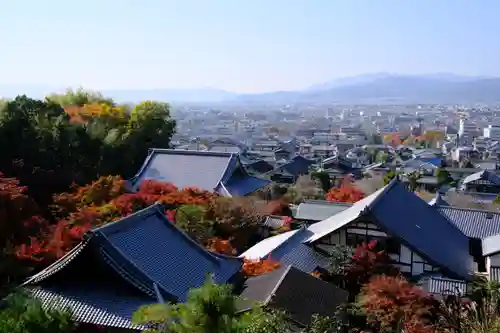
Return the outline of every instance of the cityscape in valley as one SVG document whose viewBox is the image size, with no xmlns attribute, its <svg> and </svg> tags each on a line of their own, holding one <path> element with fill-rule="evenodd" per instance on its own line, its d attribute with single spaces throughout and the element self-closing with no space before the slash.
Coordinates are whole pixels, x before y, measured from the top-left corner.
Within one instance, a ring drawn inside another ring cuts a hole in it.
<svg viewBox="0 0 500 333">
<path fill-rule="evenodd" d="M 39 3 L 6 2 L 0 11 L 1 42 L 0 70 L 0 333 L 500 333 L 500 52 L 497 26 L 500 2 L 486 0 L 476 3 L 459 0 L 390 2 L 386 1 L 251 1 L 202 0 L 59 3 L 49 0 Z"/>
</svg>

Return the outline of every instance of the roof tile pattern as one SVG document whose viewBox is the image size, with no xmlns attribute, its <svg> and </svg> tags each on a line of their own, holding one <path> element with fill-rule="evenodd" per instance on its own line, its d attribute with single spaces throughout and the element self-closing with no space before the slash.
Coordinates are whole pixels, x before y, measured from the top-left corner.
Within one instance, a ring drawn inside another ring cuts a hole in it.
<svg viewBox="0 0 500 333">
<path fill-rule="evenodd" d="M 67 309 L 71 311 L 74 319 L 79 322 L 104 326 L 140 330 L 144 330 L 144 327 L 132 324 L 131 319 L 133 314 L 140 306 L 150 304 L 155 301 L 147 298 L 134 298 L 108 294 L 104 291 L 94 292 L 87 290 L 78 290 L 76 287 L 74 290 L 61 292 L 54 289 L 44 289 L 36 287 L 30 287 L 26 289 L 31 296 L 40 300 L 45 308 Z"/>
<path fill-rule="evenodd" d="M 500 234 L 500 212 L 494 212 L 488 211 L 454 207 L 449 206 L 445 207 L 441 206 L 436 209 L 443 215 L 465 235 L 472 238 L 483 238 L 494 235 Z"/>
</svg>

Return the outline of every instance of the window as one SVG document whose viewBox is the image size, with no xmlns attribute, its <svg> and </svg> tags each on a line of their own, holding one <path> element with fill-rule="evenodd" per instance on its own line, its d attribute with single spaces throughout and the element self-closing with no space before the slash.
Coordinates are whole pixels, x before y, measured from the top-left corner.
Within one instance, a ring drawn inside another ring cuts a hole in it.
<svg viewBox="0 0 500 333">
<path fill-rule="evenodd" d="M 390 254 L 400 254 L 401 246 L 398 240 L 394 238 L 387 238 L 385 241 L 385 251 Z"/>
<path fill-rule="evenodd" d="M 354 248 L 361 244 L 365 242 L 367 242 L 367 237 L 366 235 L 350 233 L 347 233 L 346 238 L 346 244 L 349 246 Z"/>
</svg>

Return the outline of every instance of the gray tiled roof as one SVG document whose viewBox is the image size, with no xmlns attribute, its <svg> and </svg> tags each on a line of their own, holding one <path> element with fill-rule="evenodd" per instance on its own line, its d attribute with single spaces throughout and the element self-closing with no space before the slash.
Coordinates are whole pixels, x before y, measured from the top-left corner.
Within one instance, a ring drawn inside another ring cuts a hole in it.
<svg viewBox="0 0 500 333">
<path fill-rule="evenodd" d="M 305 326 L 309 324 L 313 314 L 318 314 L 324 316 L 335 316 L 336 309 L 341 304 L 347 301 L 348 293 L 344 290 L 337 287 L 332 284 L 312 276 L 292 266 L 284 266 L 272 272 L 262 275 L 250 278 L 245 282 L 244 289 L 240 296 L 244 299 L 237 304 L 241 310 L 249 310 L 254 303 L 257 302 L 265 306 L 284 310 L 292 320 Z"/>
<path fill-rule="evenodd" d="M 136 188 L 140 182 L 146 179 L 154 179 L 173 183 L 180 188 L 184 187 L 195 186 L 205 190 L 213 191 L 218 185 L 225 173 L 234 156 L 230 153 L 189 150 L 152 149 L 144 164 L 138 173 L 131 182 Z"/>
<path fill-rule="evenodd" d="M 398 238 L 406 245 L 423 256 L 434 264 L 448 270 L 452 274 L 464 279 L 469 279 L 474 262 L 469 254 L 469 239 L 433 207 L 408 190 L 395 178 L 391 183 L 380 190 L 361 200 L 342 212 L 323 221 L 311 225 L 308 229 L 314 234 L 307 242 L 313 242 L 348 224 L 363 215 L 370 215 L 374 217 L 381 229 Z"/>
<path fill-rule="evenodd" d="M 246 195 L 259 189 L 268 184 L 269 181 L 250 176 L 246 173 L 239 160 L 239 155 L 225 152 L 200 151 L 190 150 L 152 149 L 143 165 L 139 171 L 129 182 L 131 189 L 136 191 L 142 180 L 153 179 L 172 183 L 180 188 L 185 187 L 197 187 L 204 190 L 211 191 L 215 191 L 225 196 L 238 195 Z M 240 171 L 237 176 L 235 173 L 236 169 Z"/>
<path fill-rule="evenodd" d="M 321 221 L 343 211 L 353 205 L 349 203 L 338 203 L 330 202 L 323 200 L 306 200 L 298 205 L 297 211 L 295 217 L 295 218 L 299 219 L 317 221 Z"/>
<path fill-rule="evenodd" d="M 153 303 L 154 301 L 145 297 L 143 298 L 109 294 L 104 291 L 93 292 L 76 288 L 71 290 L 58 291 L 54 288 L 26 287 L 25 291 L 33 297 L 41 301 L 44 308 L 48 309 L 53 308 L 70 310 L 75 321 L 83 323 L 136 330 L 143 330 L 147 327 L 140 326 L 132 324 L 131 318 L 136 310 L 141 306 Z"/>
<path fill-rule="evenodd" d="M 448 279 L 443 277 L 425 276 L 420 280 L 418 284 L 425 290 L 430 293 L 436 295 L 454 295 L 461 296 L 466 295 L 467 291 L 467 281 Z"/>
<path fill-rule="evenodd" d="M 500 282 L 500 267 L 494 267 L 490 268 L 490 280 L 493 281 Z"/>
<path fill-rule="evenodd" d="M 500 234 L 500 212 L 496 212 L 455 207 L 447 206 L 448 207 L 440 206 L 436 209 L 443 215 L 465 235 L 472 238 L 483 238 L 494 235 Z"/>
</svg>

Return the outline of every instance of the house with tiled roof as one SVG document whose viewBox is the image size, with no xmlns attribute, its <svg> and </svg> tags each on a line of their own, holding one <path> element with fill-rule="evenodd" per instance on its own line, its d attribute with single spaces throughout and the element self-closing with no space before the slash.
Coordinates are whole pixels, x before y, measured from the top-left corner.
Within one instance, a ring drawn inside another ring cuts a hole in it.
<svg viewBox="0 0 500 333">
<path fill-rule="evenodd" d="M 469 238 L 474 247 L 473 251 L 479 262 L 482 271 L 493 280 L 500 281 L 500 212 L 477 209 L 473 209 L 445 206 L 438 206 L 437 210 L 444 216 L 464 234 Z"/>
<path fill-rule="evenodd" d="M 303 270 L 310 272 L 322 267 L 327 261 L 327 255 L 335 245 L 347 245 L 355 247 L 363 242 L 377 240 L 404 274 L 412 276 L 419 276 L 423 274 L 440 274 L 448 278 L 470 280 L 477 264 L 470 252 L 469 238 L 458 229 L 434 207 L 407 190 L 399 180 L 394 179 L 390 184 L 342 211 L 320 222 L 315 223 L 306 228 L 291 231 L 262 241 L 242 254 L 243 257 L 264 258 L 270 255 L 275 259 Z"/>
<path fill-rule="evenodd" d="M 240 298 L 237 303 L 237 307 L 240 313 L 251 309 L 257 304 L 268 308 L 284 310 L 288 319 L 293 327 L 304 327 L 310 324 L 313 314 L 332 317 L 336 316 L 336 311 L 338 306 L 345 303 L 348 297 L 348 292 L 335 286 L 331 283 L 324 281 L 302 271 L 290 265 L 284 265 L 276 270 L 259 276 L 252 277 L 246 280 L 239 294 Z"/>
<path fill-rule="evenodd" d="M 30 278 L 23 285 L 24 289 L 47 306 L 55 306 L 59 308 L 69 308 L 78 322 L 125 329 L 140 330 L 144 327 L 134 326 L 131 321 L 132 315 L 141 305 L 163 302 L 184 302 L 190 288 L 201 287 L 209 274 L 216 283 L 229 283 L 236 277 L 243 263 L 241 259 L 212 253 L 207 251 L 169 221 L 163 213 L 164 209 L 161 205 L 153 205 L 119 221 L 108 224 L 93 230 L 86 234 L 83 241 L 58 261 Z"/>
<path fill-rule="evenodd" d="M 287 162 L 279 166 L 275 169 L 269 172 L 270 178 L 274 181 L 286 183 L 292 183 L 296 181 L 299 176 L 309 174 L 309 169 L 315 162 L 311 160 L 304 158 L 303 156 L 297 155 Z"/>
<path fill-rule="evenodd" d="M 483 170 L 467 176 L 461 182 L 461 190 L 470 192 L 491 193 L 500 193 L 500 177 L 493 172 L 489 170 Z"/>
<path fill-rule="evenodd" d="M 130 190 L 135 191 L 143 180 L 152 179 L 172 183 L 179 187 L 197 187 L 203 190 L 213 191 L 223 196 L 244 196 L 254 192 L 270 183 L 270 181 L 261 179 L 248 174 L 239 159 L 239 155 L 225 152 L 198 151 L 192 150 L 151 149 L 143 165 L 138 172 L 128 183 Z"/>
</svg>

